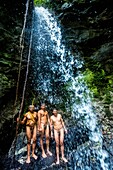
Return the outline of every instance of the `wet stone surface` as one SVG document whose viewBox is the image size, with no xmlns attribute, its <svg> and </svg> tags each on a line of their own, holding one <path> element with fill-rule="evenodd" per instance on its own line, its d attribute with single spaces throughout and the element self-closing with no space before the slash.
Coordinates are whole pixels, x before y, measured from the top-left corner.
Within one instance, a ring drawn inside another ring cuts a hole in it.
<svg viewBox="0 0 113 170">
<path fill-rule="evenodd" d="M 51 139 L 50 142 L 50 149 L 53 154 L 53 156 L 49 156 L 49 154 L 46 159 L 42 158 L 41 153 L 40 145 L 39 140 L 39 136 L 37 136 L 37 146 L 36 153 L 39 159 L 35 160 L 31 157 L 31 162 L 30 164 L 26 164 L 25 162 L 27 154 L 27 150 L 26 146 L 27 142 L 24 131 L 23 133 L 22 131 L 18 136 L 16 144 L 15 159 L 13 159 L 14 151 L 13 147 L 14 147 L 13 143 L 12 146 L 9 152 L 8 156 L 5 160 L 3 164 L 4 164 L 4 169 L 7 170 L 20 170 L 18 169 L 24 170 L 28 170 L 26 169 L 33 170 L 38 170 L 44 169 L 49 170 L 56 169 L 54 170 L 61 169 L 61 170 L 68 169 L 73 169 L 72 155 L 72 151 L 73 153 L 76 151 L 77 147 L 83 144 L 87 141 L 88 141 L 88 136 L 87 131 L 81 128 L 81 131 L 79 128 L 75 127 L 70 127 L 68 130 L 68 134 L 65 135 L 65 141 L 64 139 L 65 149 L 65 155 L 68 160 L 68 163 L 64 163 L 61 159 L 60 162 L 60 165 L 56 165 L 55 162 L 56 162 L 55 143 L 54 139 Z M 44 147 L 46 147 L 45 138 L 44 139 Z M 60 157 L 61 158 L 61 154 Z"/>
<path fill-rule="evenodd" d="M 14 163 L 12 160 L 13 160 L 13 143 L 8 155 L 8 156 L 4 161 L 3 159 L 4 170 L 59 170 L 88 170 L 102 170 L 102 166 L 101 157 L 102 154 L 98 154 L 102 151 L 101 149 L 106 152 L 107 150 L 108 156 L 104 161 L 108 164 L 107 170 L 113 170 L 113 143 L 113 139 L 111 138 L 106 134 L 103 135 L 103 147 L 102 149 L 100 143 L 96 142 L 90 141 L 88 136 L 89 132 L 83 128 L 83 129 L 79 127 L 79 123 L 76 127 L 69 127 L 68 132 L 69 133 L 65 135 L 64 145 L 65 143 L 65 155 L 68 160 L 68 163 L 65 163 L 60 160 L 60 165 L 55 165 L 56 159 L 55 146 L 55 142 L 52 138 L 50 141 L 50 149 L 53 154 L 53 156 L 49 156 L 49 154 L 47 158 L 42 158 L 39 140 L 39 136 L 37 136 L 37 145 L 36 154 L 38 158 L 39 159 L 35 160 L 31 157 L 31 161 L 30 165 L 25 163 L 27 153 L 27 149 L 26 146 L 27 142 L 24 131 L 22 132 L 18 135 L 16 147 Z M 45 138 L 44 139 L 44 147 L 46 147 Z"/>
</svg>

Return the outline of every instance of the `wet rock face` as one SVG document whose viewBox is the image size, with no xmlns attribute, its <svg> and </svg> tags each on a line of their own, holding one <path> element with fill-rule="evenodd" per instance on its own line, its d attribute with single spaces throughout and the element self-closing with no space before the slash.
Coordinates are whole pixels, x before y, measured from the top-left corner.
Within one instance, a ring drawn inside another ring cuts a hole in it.
<svg viewBox="0 0 113 170">
<path fill-rule="evenodd" d="M 16 89 L 20 59 L 20 37 L 23 26 L 24 21 L 24 17 L 26 6 L 26 0 L 21 1 L 19 0 L 16 1 L 12 0 L 11 1 L 3 0 L 0 4 L 0 22 L 1 20 L 0 27 L 0 138 L 1 138 L 0 142 L 0 146 L 4 146 L 0 148 L 0 155 L 5 154 L 8 150 L 11 144 L 11 140 L 13 140 L 15 134 L 15 130 L 14 115 L 14 102 L 16 95 Z M 21 86 L 23 86 L 24 78 L 26 63 L 26 58 L 24 55 L 24 60 L 22 63 L 22 69 L 21 83 L 19 87 L 19 91 L 21 90 Z M 31 0 L 30 3 L 28 11 L 29 11 L 29 18 L 27 18 L 27 20 L 29 19 L 28 24 L 32 21 L 30 20 L 31 14 L 31 12 L 33 8 L 33 1 Z M 26 39 L 24 43 L 25 48 L 26 47 L 28 42 Z M 26 25 L 27 29 L 30 25 Z"/>
<path fill-rule="evenodd" d="M 112 29 L 112 20 L 113 22 L 112 13 L 112 1 L 103 2 L 99 1 L 92 1 L 85 3 L 79 3 L 79 1 L 75 1 L 72 3 L 67 3 L 63 4 L 59 7 L 58 12 L 60 13 L 59 18 L 64 28 L 63 34 L 65 35 L 67 44 L 69 46 L 72 48 L 73 52 L 78 48 L 81 52 L 85 58 L 86 62 L 90 60 L 102 62 L 107 72 L 112 72 L 113 67 L 112 66 L 113 61 L 112 56 L 112 42 L 113 38 Z M 55 159 L 54 157 L 50 158 L 51 159 L 45 161 L 41 159 L 41 154 L 40 147 L 38 153 L 40 158 L 35 163 L 33 160 L 29 168 L 25 164 L 18 162 L 19 156 L 21 157 L 26 155 L 26 149 L 22 154 L 18 154 L 17 161 L 15 160 L 17 167 L 24 170 L 30 168 L 28 169 L 40 169 L 45 167 L 45 169 L 63 169 L 67 168 L 70 169 L 74 169 L 75 165 L 80 170 L 81 162 L 81 157 L 86 154 L 86 157 L 83 157 L 84 162 L 82 162 L 82 168 L 87 167 L 90 159 L 92 170 L 94 166 L 95 167 L 100 170 L 100 163 L 96 156 L 97 156 L 95 152 L 93 152 L 92 147 L 96 148 L 97 151 L 99 146 L 92 146 L 88 140 L 88 136 L 86 132 L 82 131 L 81 135 L 81 126 L 76 128 L 70 128 L 69 133 L 65 139 L 65 148 L 66 156 L 69 157 L 69 161 L 68 165 L 61 164 L 60 168 L 55 165 L 51 166 Z M 9 22 L 13 23 L 11 26 L 11 33 L 18 32 L 12 35 L 16 35 L 15 41 L 11 40 L 13 36 L 6 33 L 9 28 L 9 24 L 6 24 L 7 27 L 3 26 L 2 33 L 6 38 L 9 45 L 13 44 L 13 48 L 8 46 L 7 53 L 2 55 L 3 61 L 2 59 L 2 64 L 3 72 L 5 72 L 4 76 L 1 69 L 0 74 L 2 79 L 0 83 L 5 84 L 3 90 L 2 95 L 6 94 L 7 90 L 9 91 L 11 87 L 15 87 L 15 80 L 17 76 L 18 71 L 17 70 L 17 66 L 19 62 L 19 55 L 17 55 L 18 51 L 18 44 L 15 48 L 15 44 L 16 44 L 21 31 L 22 25 L 21 26 L 16 23 L 16 30 L 14 26 L 15 21 L 12 22 L 12 4 L 16 3 L 7 1 L 9 11 L 5 9 L 9 15 L 11 13 Z M 110 139 L 110 144 L 108 137 L 104 147 L 108 146 L 110 153 L 112 152 L 112 148 L 109 147 L 112 145 L 112 139 Z M 6 162 L 3 163 L 8 169 L 11 162 L 10 156 Z M 21 14 L 19 14 L 19 10 L 21 10 L 21 7 L 18 8 L 18 14 L 14 16 L 19 18 L 21 21 Z M 6 114 L 4 115 L 10 107 L 10 104 L 5 111 L 6 112 L 2 111 L 3 118 L 7 116 Z M 53 140 L 51 143 L 54 148 L 51 148 L 54 154 L 55 148 L 55 144 Z M 112 159 L 111 155 L 109 161 L 112 168 Z M 16 63 L 10 62 L 10 58 L 15 60 L 16 60 Z M 6 44 L 3 38 L 3 50 Z M 13 16 L 16 9 L 17 8 L 13 8 Z M 19 151 L 21 147 L 26 146 L 26 142 L 25 145 L 19 146 Z M 19 144 L 22 142 L 23 138 L 20 139 Z M 7 106 L 5 102 L 4 108 Z M 4 124 L 4 119 L 2 119 L 1 123 L 2 121 Z M 4 139 L 6 140 L 10 138 L 9 137 Z M 16 1 L 17 3 L 21 1 Z M 14 56 L 14 51 L 16 51 Z M 39 142 L 37 144 L 39 147 Z M 78 146 L 83 145 L 80 147 Z M 1 24 L 4 25 L 4 23 Z M 4 143 L 4 141 L 1 142 Z"/>
<path fill-rule="evenodd" d="M 14 1 L 15 0 L 7 1 L 5 0 L 0 3 L 0 22 L 1 20 L 0 27 L 0 105 L 1 107 L 4 103 L 4 96 L 12 90 L 12 89 L 15 90 L 17 82 L 18 74 L 20 59 L 20 52 L 22 47 L 21 46 L 20 41 L 20 37 L 22 30 L 24 22 L 24 17 L 26 9 L 26 4 L 27 0 L 19 1 L 20 0 Z M 31 23 L 30 16 L 31 18 L 33 7 L 33 2 L 34 1 L 30 0 L 28 9 L 29 17 L 27 14 L 26 23 L 27 23 L 26 26 L 27 29 L 29 28 L 29 23 Z M 24 76 L 25 72 L 24 70 L 26 66 L 26 56 L 24 56 L 24 58 L 22 62 L 22 68 L 23 74 Z M 27 46 L 28 42 L 27 38 L 24 42 L 24 48 Z M 26 37 L 25 33 L 24 36 L 25 37 Z M 27 33 L 27 31 L 26 30 L 26 35 Z"/>
<path fill-rule="evenodd" d="M 112 0 L 106 1 L 97 0 L 91 1 L 81 1 L 77 0 L 79 1 L 72 1 L 67 3 L 57 1 L 56 10 L 58 17 L 61 22 L 63 26 L 64 34 L 65 39 L 66 37 L 66 42 L 68 46 L 70 46 L 73 50 L 73 52 L 79 49 L 83 55 L 83 58 L 84 56 L 86 62 L 96 61 L 100 61 L 107 73 L 108 71 L 112 73 L 113 69 L 111 67 L 111 66 L 113 62 L 113 55 L 111 45 L 112 47 L 113 39 L 113 35 L 112 31 L 113 25 L 112 27 L 113 19 L 113 4 Z M 90 64 L 89 62 L 89 66 L 90 68 Z"/>
<path fill-rule="evenodd" d="M 1 20 L 0 27 L 0 139 L 1 137 L 0 144 L 1 147 L 0 152 L 1 158 L 8 150 L 11 144 L 9 141 L 13 139 L 13 136 L 11 132 L 13 128 L 13 120 L 11 117 L 12 109 L 11 105 L 14 103 L 10 102 L 14 99 L 15 95 L 14 94 L 17 77 L 18 71 L 19 57 L 20 59 L 19 52 L 19 38 L 21 31 L 23 21 L 22 16 L 23 18 L 23 14 L 21 12 L 22 9 L 24 10 L 20 4 L 19 5 L 19 1 L 13 2 L 15 1 L 7 1 L 5 0 L 0 2 L 0 22 Z M 9 106 L 8 102 L 9 103 L 11 104 Z M 7 109 L 5 108 L 8 107 Z"/>
<path fill-rule="evenodd" d="M 112 77 L 113 67 L 112 68 L 113 62 L 113 31 L 112 33 L 113 25 L 112 27 L 113 19 L 113 2 L 112 0 L 106 1 L 96 0 L 88 1 L 84 1 L 77 0 L 73 1 L 69 1 L 65 3 L 64 1 L 54 1 L 56 2 L 55 6 L 55 10 L 59 20 L 60 20 L 62 26 L 62 30 L 65 41 L 68 47 L 71 47 L 73 53 L 73 55 L 77 49 L 81 54 L 85 61 L 85 67 L 89 68 L 94 74 L 100 71 L 99 69 L 103 69 L 105 72 L 104 78 L 103 85 L 107 87 L 106 82 L 107 82 L 105 77 Z M 101 86 L 102 93 L 100 95 L 104 101 L 101 105 L 102 100 L 98 103 L 98 107 L 102 108 L 99 110 L 97 109 L 98 116 L 97 114 L 98 120 L 103 128 L 103 149 L 107 150 L 109 156 L 108 160 L 105 161 L 109 163 L 109 168 L 107 169 L 112 169 L 113 165 L 113 156 L 112 154 L 113 150 L 112 146 L 113 138 L 112 126 L 113 122 L 112 119 L 113 115 L 112 106 L 113 101 L 112 100 L 113 96 L 111 94 L 108 102 L 105 98 L 106 94 L 102 96 L 103 91 L 103 86 Z M 99 166 L 95 164 L 95 158 L 94 162 L 94 166 L 99 170 Z M 73 162 L 77 160 L 75 158 L 76 156 L 77 152 L 73 157 Z M 108 91 L 108 92 L 112 93 L 112 87 Z M 98 82 L 97 84 L 97 88 L 98 86 Z M 99 81 L 102 82 L 102 80 Z M 79 162 L 78 165 L 79 167 Z"/>
<path fill-rule="evenodd" d="M 19 50 L 19 35 L 20 37 L 22 27 L 25 9 L 25 6 L 26 0 L 23 1 L 23 3 L 20 3 L 20 1 L 16 1 L 16 3 L 14 0 L 8 1 L 5 0 L 0 3 L 0 22 L 1 20 L 0 27 L 0 52 L 1 50 L 0 55 L 0 95 L 1 97 L 5 96 L 5 94 L 9 92 L 12 87 L 14 89 L 17 78 L 18 70 L 18 66 L 20 57 Z"/>
</svg>

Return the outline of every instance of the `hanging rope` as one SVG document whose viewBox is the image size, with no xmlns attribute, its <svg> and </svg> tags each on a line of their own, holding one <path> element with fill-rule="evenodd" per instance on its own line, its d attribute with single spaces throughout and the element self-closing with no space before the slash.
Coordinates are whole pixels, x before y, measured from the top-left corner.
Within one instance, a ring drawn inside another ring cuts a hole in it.
<svg viewBox="0 0 113 170">
<path fill-rule="evenodd" d="M 28 55 L 27 66 L 26 74 L 24 86 L 23 90 L 22 99 L 20 110 L 19 114 L 20 112 L 19 117 L 20 119 L 20 114 L 21 114 L 24 102 L 25 93 L 27 81 L 29 69 L 30 58 L 32 43 L 33 29 L 33 19 L 32 21 L 32 26 L 31 31 L 30 42 Z M 34 19 L 34 11 L 33 13 L 33 17 Z"/>
<path fill-rule="evenodd" d="M 23 39 L 24 35 L 26 24 L 28 12 L 29 2 L 31 0 L 28 0 L 26 4 L 26 9 L 24 17 L 24 22 L 22 31 L 20 37 L 20 59 L 19 68 L 18 75 L 17 84 L 16 88 L 17 86 L 16 91 L 16 95 L 14 105 L 15 108 L 16 106 L 16 105 L 18 97 L 18 92 L 20 79 L 20 75 L 22 62 L 23 53 L 24 47 L 24 37 Z"/>
<path fill-rule="evenodd" d="M 20 120 L 20 117 L 22 112 L 24 101 L 26 88 L 28 76 L 29 68 L 30 58 L 32 43 L 33 29 L 34 14 L 34 10 L 33 12 L 32 23 L 31 33 L 30 38 L 30 43 L 29 48 L 28 55 L 27 59 L 28 57 L 27 63 L 26 74 L 25 78 L 24 87 L 23 88 L 22 99 L 19 112 L 19 116 L 18 116 Z M 13 148 L 14 152 L 13 160 L 13 164 L 14 164 L 15 156 L 16 144 L 18 132 L 19 125 L 19 121 L 18 123 L 17 121 L 16 132 Z"/>
</svg>

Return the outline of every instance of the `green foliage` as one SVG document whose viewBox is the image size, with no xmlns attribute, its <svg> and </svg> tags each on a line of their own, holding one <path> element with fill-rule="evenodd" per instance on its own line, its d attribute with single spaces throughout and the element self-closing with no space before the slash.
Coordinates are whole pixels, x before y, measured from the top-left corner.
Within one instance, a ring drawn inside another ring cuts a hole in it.
<svg viewBox="0 0 113 170">
<path fill-rule="evenodd" d="M 12 65 L 12 63 L 4 60 L 0 61 L 0 66 L 1 64 L 4 65 L 8 65 L 10 68 Z"/>
<path fill-rule="evenodd" d="M 99 66 L 98 68 L 96 67 L 92 68 L 95 69 L 91 71 L 91 70 L 87 68 L 83 73 L 84 79 L 84 80 L 86 83 L 91 92 L 93 93 L 94 97 L 98 97 L 98 98 L 102 97 L 103 98 L 105 102 L 109 103 L 111 102 L 111 98 L 110 91 L 113 92 L 113 75 L 106 75 L 106 73 L 103 68 Z"/>
<path fill-rule="evenodd" d="M 39 6 L 47 3 L 48 2 L 50 1 L 48 0 L 34 0 L 34 4 L 37 6 Z"/>
<path fill-rule="evenodd" d="M 83 75 L 84 73 L 84 80 L 89 84 L 90 83 L 91 84 L 93 82 L 94 78 L 94 73 L 90 70 L 87 68 L 86 71 L 84 71 Z"/>
<path fill-rule="evenodd" d="M 113 75 L 108 75 L 110 76 L 106 76 L 106 81 L 107 79 L 108 83 L 107 87 L 109 88 L 113 88 Z"/>
<path fill-rule="evenodd" d="M 91 91 L 94 95 L 96 97 L 97 97 L 99 93 L 98 94 L 98 89 L 95 85 L 94 82 L 95 84 L 95 75 L 92 71 L 87 68 L 84 72 L 83 74 L 84 78 L 84 80 Z"/>
<path fill-rule="evenodd" d="M 9 80 L 9 78 L 4 74 L 0 73 L 0 96 L 3 96 L 5 92 L 7 92 L 10 88 L 14 86 L 14 81 L 13 80 Z"/>
</svg>

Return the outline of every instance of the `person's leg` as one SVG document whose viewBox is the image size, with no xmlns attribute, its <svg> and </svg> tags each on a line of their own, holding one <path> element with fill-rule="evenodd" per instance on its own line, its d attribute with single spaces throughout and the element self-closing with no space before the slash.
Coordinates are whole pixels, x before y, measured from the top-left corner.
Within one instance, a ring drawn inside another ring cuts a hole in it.
<svg viewBox="0 0 113 170">
<path fill-rule="evenodd" d="M 26 130 L 27 142 L 27 158 L 26 163 L 30 163 L 30 154 L 31 140 L 31 131 L 29 126 L 26 126 Z"/>
<path fill-rule="evenodd" d="M 35 124 L 33 131 L 33 133 L 32 140 L 33 138 L 32 149 L 32 157 L 35 159 L 37 159 L 37 157 L 35 153 L 36 143 L 36 141 L 37 129 Z"/>
<path fill-rule="evenodd" d="M 42 157 L 45 158 L 48 156 L 45 154 L 45 152 L 43 144 L 44 131 L 44 125 L 41 125 L 41 129 L 42 129 L 40 137 L 40 144 L 42 152 Z"/>
<path fill-rule="evenodd" d="M 59 164 L 59 132 L 58 134 L 57 130 L 54 129 L 54 134 L 56 145 L 56 151 L 57 159 L 56 164 Z"/>
<path fill-rule="evenodd" d="M 47 124 L 46 130 L 45 134 L 46 132 L 46 144 L 47 152 L 51 157 L 52 155 L 52 154 L 49 149 L 49 140 L 50 138 L 49 133 L 50 135 L 49 130 L 49 126 Z"/>
<path fill-rule="evenodd" d="M 64 128 L 60 129 L 60 143 L 61 151 L 62 159 L 64 162 L 68 162 L 66 158 L 64 156 L 64 129 L 62 129 Z"/>
</svg>

